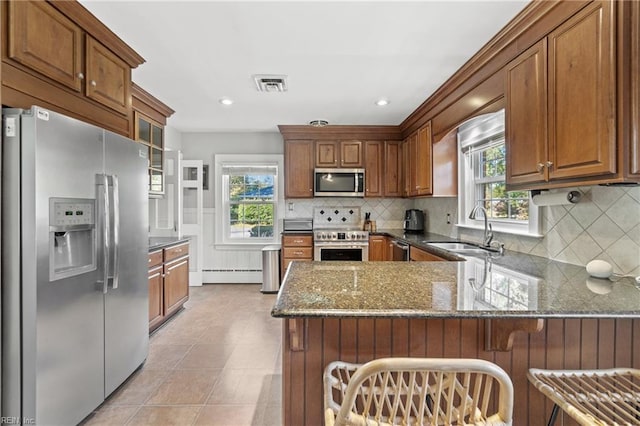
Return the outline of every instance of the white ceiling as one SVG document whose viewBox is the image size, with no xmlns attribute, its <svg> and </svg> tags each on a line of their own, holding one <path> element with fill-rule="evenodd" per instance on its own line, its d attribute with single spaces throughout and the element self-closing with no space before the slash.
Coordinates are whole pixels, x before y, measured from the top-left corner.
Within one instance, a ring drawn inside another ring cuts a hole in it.
<svg viewBox="0 0 640 426">
<path fill-rule="evenodd" d="M 305 124 L 314 119 L 326 119 L 332 124 L 399 124 L 526 5 L 528 0 L 494 1 L 280 1 L 113 1 L 81 0 L 82 4 L 148 61 L 133 71 L 134 81 L 176 111 L 167 123 L 182 132 L 227 131 L 277 131 L 277 124 Z M 284 93 L 258 93 L 252 78 L 253 74 L 288 74 L 289 91 Z M 378 107 L 373 103 L 382 96 L 391 100 L 387 107 Z M 223 106 L 218 102 L 224 96 L 236 101 L 232 106 Z"/>
</svg>

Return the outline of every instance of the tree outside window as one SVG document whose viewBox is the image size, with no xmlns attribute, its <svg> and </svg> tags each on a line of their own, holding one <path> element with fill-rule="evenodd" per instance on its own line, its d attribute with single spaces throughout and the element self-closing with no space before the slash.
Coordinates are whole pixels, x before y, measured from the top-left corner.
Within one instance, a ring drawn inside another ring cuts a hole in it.
<svg viewBox="0 0 640 426">
<path fill-rule="evenodd" d="M 234 239 L 273 238 L 276 201 L 274 197 L 274 175 L 249 174 L 237 175 L 232 174 L 228 176 L 229 210 L 229 238 Z"/>
</svg>

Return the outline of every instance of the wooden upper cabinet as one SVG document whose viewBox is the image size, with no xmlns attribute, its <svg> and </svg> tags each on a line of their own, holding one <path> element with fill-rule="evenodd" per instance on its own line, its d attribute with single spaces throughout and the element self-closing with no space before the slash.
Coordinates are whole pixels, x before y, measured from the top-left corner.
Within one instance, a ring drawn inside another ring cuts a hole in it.
<svg viewBox="0 0 640 426">
<path fill-rule="evenodd" d="M 86 37 L 86 92 L 87 96 L 106 106 L 123 113 L 127 113 L 129 108 L 131 77 L 131 70 L 128 65 L 109 50 L 90 36 Z"/>
<path fill-rule="evenodd" d="M 284 145 L 285 157 L 285 198 L 313 198 L 313 180 L 314 158 L 314 142 L 310 140 L 287 140 Z"/>
<path fill-rule="evenodd" d="M 340 141 L 340 167 L 353 168 L 362 167 L 363 165 L 362 142 L 357 140 L 351 141 Z"/>
<path fill-rule="evenodd" d="M 339 150 L 338 141 L 332 140 L 319 140 L 315 142 L 315 150 L 316 154 L 315 161 L 315 166 L 319 168 L 330 167 L 339 167 Z"/>
<path fill-rule="evenodd" d="M 384 141 L 384 161 L 382 181 L 384 196 L 387 197 L 401 197 L 403 192 L 402 181 L 402 156 L 401 141 Z"/>
<path fill-rule="evenodd" d="M 458 196 L 458 159 L 457 128 L 448 133 L 439 140 L 432 143 L 432 196 Z"/>
<path fill-rule="evenodd" d="M 533 189 L 559 185 L 557 181 L 604 176 L 617 173 L 616 100 L 616 75 L 614 10 L 615 2 L 602 1 L 591 4 L 566 21 L 542 40 L 520 55 L 506 67 L 506 124 L 507 162 L 506 179 L 508 187 Z"/>
<path fill-rule="evenodd" d="M 335 167 L 354 168 L 358 168 L 363 167 L 362 141 L 356 140 L 345 140 L 341 141 L 335 140 L 317 140 L 315 144 L 316 153 L 315 166 L 318 168 L 331 168 Z"/>
<path fill-rule="evenodd" d="M 407 138 L 402 145 L 402 156 L 405 169 L 404 174 L 404 184 L 402 194 L 405 197 L 423 196 L 432 194 L 432 146 L 431 121 L 427 123 Z"/>
<path fill-rule="evenodd" d="M 411 192 L 412 179 L 411 178 L 411 140 L 412 136 L 405 138 L 402 144 L 402 161 L 403 165 L 402 194 L 403 197 L 409 197 L 412 195 Z"/>
<path fill-rule="evenodd" d="M 415 158 L 416 169 L 414 173 L 416 181 L 415 190 L 415 195 L 430 195 L 432 192 L 432 145 L 431 122 L 429 122 L 417 131 Z"/>
<path fill-rule="evenodd" d="M 628 6 L 632 8 L 630 13 L 633 17 L 630 34 L 631 34 L 630 53 L 631 60 L 630 77 L 630 115 L 631 125 L 629 126 L 630 132 L 630 149 L 629 162 L 628 166 L 630 175 L 635 175 L 636 178 L 640 177 L 640 2 L 631 2 Z"/>
<path fill-rule="evenodd" d="M 383 196 L 383 168 L 384 146 L 384 142 L 380 141 L 367 141 L 364 143 L 365 165 L 365 197 L 379 197 Z"/>
<path fill-rule="evenodd" d="M 506 179 L 508 184 L 522 184 L 547 180 L 548 174 L 546 163 L 548 157 L 547 152 L 547 41 L 544 39 L 524 52 L 506 67 L 506 110 L 505 119 L 507 148 L 506 152 Z"/>
<path fill-rule="evenodd" d="M 569 178 L 616 173 L 616 78 L 614 6 L 616 2 L 602 1 L 588 6 L 555 30 L 548 37 L 549 51 L 549 179 Z"/>
<path fill-rule="evenodd" d="M 8 5 L 9 18 L 8 23 L 9 28 L 8 41 L 8 57 L 79 93 L 82 89 L 83 68 L 82 57 L 82 29 L 47 3 L 43 1 L 10 1 Z"/>
</svg>

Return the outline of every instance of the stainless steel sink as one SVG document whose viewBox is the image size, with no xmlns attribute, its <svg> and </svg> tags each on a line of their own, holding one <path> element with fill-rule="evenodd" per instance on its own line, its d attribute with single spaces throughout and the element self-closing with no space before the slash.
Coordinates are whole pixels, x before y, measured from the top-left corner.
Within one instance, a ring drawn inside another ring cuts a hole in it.
<svg viewBox="0 0 640 426">
<path fill-rule="evenodd" d="M 457 243 L 453 242 L 441 243 L 435 243 L 424 241 L 423 243 L 433 247 L 449 251 L 455 253 L 466 253 L 470 254 L 475 253 L 486 253 L 495 252 L 495 250 L 481 247 L 476 245 L 465 243 Z"/>
</svg>

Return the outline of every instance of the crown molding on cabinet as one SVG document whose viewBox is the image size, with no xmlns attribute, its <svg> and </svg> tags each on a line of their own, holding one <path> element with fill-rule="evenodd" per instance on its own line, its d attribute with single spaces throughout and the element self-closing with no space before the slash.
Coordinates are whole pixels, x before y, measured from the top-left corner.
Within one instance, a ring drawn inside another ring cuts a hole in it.
<svg viewBox="0 0 640 426">
<path fill-rule="evenodd" d="M 93 37 L 98 40 L 110 50 L 127 63 L 131 68 L 135 68 L 145 62 L 145 59 L 136 52 L 99 20 L 78 2 L 73 1 L 48 1 L 52 6 L 65 15 Z"/>
<path fill-rule="evenodd" d="M 374 125 L 365 125 L 361 126 L 353 125 L 331 125 L 323 127 L 315 127 L 307 125 L 277 125 L 285 140 L 298 139 L 304 140 L 331 139 L 337 140 L 342 139 L 375 140 L 402 140 L 402 135 L 399 126 L 387 125 L 380 126 Z"/>
</svg>

